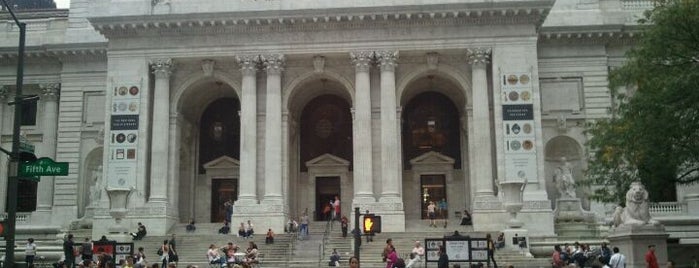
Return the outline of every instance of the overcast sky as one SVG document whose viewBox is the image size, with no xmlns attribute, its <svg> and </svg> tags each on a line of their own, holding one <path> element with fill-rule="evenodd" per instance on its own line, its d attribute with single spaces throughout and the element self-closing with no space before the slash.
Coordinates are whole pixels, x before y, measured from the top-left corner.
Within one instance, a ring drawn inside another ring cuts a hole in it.
<svg viewBox="0 0 699 268">
<path fill-rule="evenodd" d="M 54 1 L 59 9 L 65 9 L 69 8 L 70 2 L 70 0 L 54 0 Z"/>
</svg>

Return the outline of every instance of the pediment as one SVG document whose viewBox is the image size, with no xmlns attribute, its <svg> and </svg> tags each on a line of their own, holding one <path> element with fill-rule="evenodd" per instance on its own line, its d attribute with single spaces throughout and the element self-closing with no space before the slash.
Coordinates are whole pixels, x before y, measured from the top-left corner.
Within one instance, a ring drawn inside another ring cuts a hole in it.
<svg viewBox="0 0 699 268">
<path fill-rule="evenodd" d="M 228 156 L 222 156 L 220 157 L 215 159 L 211 161 L 206 163 L 202 166 L 207 170 L 212 169 L 221 169 L 234 168 L 238 168 L 240 164 L 238 160 L 235 159 Z"/>
<path fill-rule="evenodd" d="M 306 162 L 306 166 L 309 167 L 321 167 L 342 166 L 349 166 L 350 162 L 346 160 L 336 156 L 327 153 L 310 160 Z"/>
<path fill-rule="evenodd" d="M 423 165 L 444 164 L 448 164 L 453 165 L 455 161 L 453 158 L 447 156 L 437 152 L 431 151 L 421 155 L 410 160 L 411 165 Z"/>
</svg>

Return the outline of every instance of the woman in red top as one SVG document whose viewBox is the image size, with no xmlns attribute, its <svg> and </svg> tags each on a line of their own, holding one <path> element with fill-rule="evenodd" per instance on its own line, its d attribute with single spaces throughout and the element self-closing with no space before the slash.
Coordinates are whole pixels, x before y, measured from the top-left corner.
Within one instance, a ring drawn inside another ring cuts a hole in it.
<svg viewBox="0 0 699 268">
<path fill-rule="evenodd" d="M 655 251 L 655 245 L 649 245 L 648 248 L 648 250 L 645 256 L 646 267 L 649 268 L 659 268 L 658 260 L 657 259 L 654 253 Z"/>
<path fill-rule="evenodd" d="M 565 264 L 561 258 L 561 249 L 559 245 L 555 245 L 554 247 L 554 251 L 552 255 L 552 264 L 553 268 L 559 268 L 564 267 Z"/>
<path fill-rule="evenodd" d="M 387 256 L 386 255 L 386 259 L 387 265 L 386 263 L 386 268 L 393 268 L 393 265 L 397 262 L 398 258 L 397 254 L 393 245 L 389 245 L 389 252 Z"/>
</svg>

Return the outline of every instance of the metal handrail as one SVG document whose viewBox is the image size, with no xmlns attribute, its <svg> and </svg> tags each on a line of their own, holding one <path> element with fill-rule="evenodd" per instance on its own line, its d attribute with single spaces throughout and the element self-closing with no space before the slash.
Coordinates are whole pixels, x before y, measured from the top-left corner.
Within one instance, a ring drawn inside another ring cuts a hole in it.
<svg viewBox="0 0 699 268">
<path fill-rule="evenodd" d="M 324 259 L 325 244 L 326 244 L 329 237 L 330 232 L 332 228 L 332 220 L 328 220 L 325 228 L 322 240 L 319 246 L 319 261 L 321 264 Z"/>
</svg>

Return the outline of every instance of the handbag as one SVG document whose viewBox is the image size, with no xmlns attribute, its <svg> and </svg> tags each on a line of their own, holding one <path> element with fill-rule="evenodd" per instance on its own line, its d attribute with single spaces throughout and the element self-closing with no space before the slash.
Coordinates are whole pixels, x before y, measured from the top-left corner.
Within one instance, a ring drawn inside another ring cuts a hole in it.
<svg viewBox="0 0 699 268">
<path fill-rule="evenodd" d="M 158 249 L 157 254 L 158 256 L 162 256 L 163 255 L 163 251 L 162 247 Z"/>
</svg>

